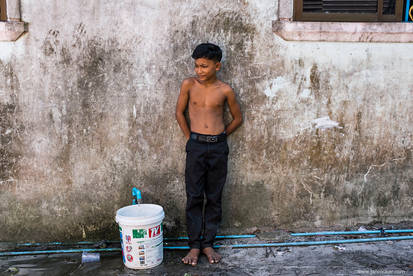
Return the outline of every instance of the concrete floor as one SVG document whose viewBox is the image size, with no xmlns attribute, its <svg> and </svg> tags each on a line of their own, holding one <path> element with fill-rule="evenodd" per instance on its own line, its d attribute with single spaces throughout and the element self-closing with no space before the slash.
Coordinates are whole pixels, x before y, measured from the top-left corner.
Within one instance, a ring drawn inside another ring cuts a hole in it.
<svg viewBox="0 0 413 276">
<path fill-rule="evenodd" d="M 147 275 L 179 275 L 184 276 L 207 275 L 232 275 L 236 276 L 245 275 L 413 275 L 413 239 L 404 241 L 390 241 L 371 243 L 360 243 L 354 244 L 295 247 L 260 248 L 237 249 L 223 248 L 218 251 L 223 257 L 221 263 L 213 265 L 209 264 L 204 256 L 200 258 L 199 264 L 195 267 L 184 265 L 180 261 L 187 251 L 164 251 L 164 260 L 162 264 L 152 269 L 142 270 L 131 270 L 124 267 L 120 253 L 116 252 L 101 254 L 101 262 L 81 264 L 81 254 L 63 254 L 0 257 L 0 275 L 7 275 Z M 256 238 L 239 240 L 227 240 L 219 242 L 223 244 L 258 243 L 277 241 L 273 232 L 266 235 L 260 235 Z M 335 236 L 321 239 L 342 239 L 346 237 Z"/>
</svg>

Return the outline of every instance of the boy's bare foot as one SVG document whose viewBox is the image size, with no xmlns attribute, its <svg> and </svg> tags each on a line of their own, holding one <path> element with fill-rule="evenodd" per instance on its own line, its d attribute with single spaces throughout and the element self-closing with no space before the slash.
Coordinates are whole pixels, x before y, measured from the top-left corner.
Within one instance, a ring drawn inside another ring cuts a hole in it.
<svg viewBox="0 0 413 276">
<path fill-rule="evenodd" d="M 191 248 L 189 252 L 182 260 L 183 263 L 185 264 L 189 264 L 193 266 L 197 266 L 196 265 L 198 261 L 198 258 L 200 254 L 200 249 L 195 248 Z"/>
<path fill-rule="evenodd" d="M 212 247 L 207 247 L 202 250 L 202 253 L 206 255 L 208 259 L 209 263 L 213 264 L 214 263 L 218 263 L 221 259 L 221 255 L 220 255 L 216 252 L 215 251 Z"/>
</svg>

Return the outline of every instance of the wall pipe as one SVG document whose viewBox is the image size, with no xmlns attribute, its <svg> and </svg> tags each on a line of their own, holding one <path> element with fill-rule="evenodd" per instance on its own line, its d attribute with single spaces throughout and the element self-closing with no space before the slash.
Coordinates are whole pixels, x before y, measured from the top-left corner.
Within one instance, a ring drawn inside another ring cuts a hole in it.
<svg viewBox="0 0 413 276">
<path fill-rule="evenodd" d="M 112 252 L 121 251 L 121 248 L 105 248 L 101 249 L 75 249 L 55 250 L 48 250 L 30 251 L 26 251 L 4 252 L 0 252 L 0 257 L 5 256 L 9 256 L 28 255 L 32 255 L 49 254 L 53 254 L 72 253 L 93 252 Z"/>
<path fill-rule="evenodd" d="M 309 241 L 295 242 L 273 243 L 249 244 L 216 245 L 215 244 L 214 248 L 244 248 L 267 247 L 273 247 L 296 246 L 323 245 L 333 244 L 356 243 L 375 242 L 382 241 L 405 240 L 412 240 L 413 236 L 400 236 L 396 237 L 371 238 L 363 239 L 338 240 L 320 241 Z M 105 248 L 101 249 L 78 249 L 56 250 L 23 251 L 18 252 L 0 252 L 0 256 L 34 255 L 45 254 L 68 253 L 95 252 L 106 252 L 121 251 L 121 248 Z M 164 246 L 164 249 L 169 250 L 187 250 L 190 248 L 187 246 Z"/>
<path fill-rule="evenodd" d="M 33 246 L 52 246 L 83 245 L 93 245 L 101 243 L 105 243 L 114 244 L 120 243 L 120 241 L 81 241 L 79 242 L 70 243 L 58 242 L 34 243 L 17 243 L 15 247 Z M 216 239 L 229 239 L 248 238 L 253 238 L 257 236 L 255 235 L 223 235 L 219 236 L 216 236 Z M 162 240 L 169 241 L 174 241 L 187 240 L 190 238 L 186 237 L 173 237 L 169 238 L 165 238 Z"/>
<path fill-rule="evenodd" d="M 406 0 L 406 5 L 405 16 L 405 20 L 403 21 L 407 22 L 409 21 L 409 17 L 410 5 L 410 0 Z M 412 20 L 413 22 L 413 19 Z"/>
<path fill-rule="evenodd" d="M 360 239 L 340 240 L 318 241 L 311 241 L 295 242 L 273 243 L 251 244 L 245 244 L 223 245 L 215 245 L 214 248 L 243 248 L 266 247 L 282 247 L 287 246 L 322 245 L 332 244 L 353 243 L 378 242 L 379 241 L 404 240 L 409 240 L 413 239 L 413 236 L 399 236 L 397 237 L 371 238 L 365 239 Z M 167 246 L 163 249 L 176 250 L 186 250 L 190 248 L 187 246 Z"/>
<path fill-rule="evenodd" d="M 78 242 L 71 243 L 59 242 L 54 242 L 36 243 L 18 243 L 17 242 L 16 247 L 35 246 L 58 246 L 77 245 L 92 245 L 97 244 L 103 242 L 101 241 L 94 241 L 96 242 L 90 241 L 82 241 Z M 105 243 L 120 243 L 120 241 L 102 241 Z"/>
<path fill-rule="evenodd" d="M 257 236 L 255 235 L 226 235 L 222 236 L 216 236 L 216 239 L 230 239 L 247 238 L 254 238 Z M 169 241 L 187 240 L 190 238 L 186 237 L 177 237 L 175 238 L 164 238 L 164 240 Z"/>
<path fill-rule="evenodd" d="M 291 236 L 305 236 L 326 235 L 352 235 L 373 234 L 382 234 L 403 233 L 412 233 L 413 229 L 402 229 L 400 230 L 376 230 L 356 231 L 339 231 L 333 232 L 335 231 L 323 232 L 317 232 L 297 233 L 291 233 Z"/>
<path fill-rule="evenodd" d="M 292 236 L 305 236 L 328 235 L 351 235 L 374 234 L 383 234 L 406 233 L 413 233 L 413 229 L 403 229 L 399 230 L 377 230 L 355 231 L 347 231 L 315 232 L 293 233 L 289 234 Z M 36 243 L 20 243 L 16 244 L 16 247 L 33 246 L 57 246 L 62 245 L 60 246 L 69 245 L 92 245 L 100 243 L 102 241 L 79 241 L 81 242 L 70 243 L 58 242 Z M 249 238 L 255 238 L 257 235 L 222 235 L 220 236 L 216 236 L 216 239 L 226 239 Z M 164 238 L 165 241 L 173 241 L 188 240 L 188 237 L 174 237 L 170 238 Z M 104 243 L 115 244 L 120 243 L 120 241 L 103 241 Z"/>
</svg>

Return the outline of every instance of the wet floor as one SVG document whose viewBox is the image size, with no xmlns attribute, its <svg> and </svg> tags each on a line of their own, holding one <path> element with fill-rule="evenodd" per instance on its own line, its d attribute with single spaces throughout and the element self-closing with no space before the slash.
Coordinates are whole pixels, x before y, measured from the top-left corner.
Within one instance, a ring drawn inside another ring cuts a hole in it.
<svg viewBox="0 0 413 276">
<path fill-rule="evenodd" d="M 386 241 L 371 243 L 358 243 L 350 244 L 290 247 L 254 248 L 222 248 L 217 251 L 224 257 L 219 264 L 210 265 L 204 256 L 200 257 L 199 264 L 195 267 L 188 266 L 181 263 L 181 259 L 187 251 L 164 251 L 164 260 L 162 264 L 152 269 L 142 270 L 132 270 L 124 267 L 120 252 L 103 253 L 99 262 L 81 264 L 81 253 L 70 254 L 33 255 L 9 257 L 0 257 L 0 275 L 143 275 L 180 275 L 184 276 L 207 275 L 232 275 L 236 276 L 247 275 L 413 275 L 413 240 L 405 240 L 403 241 Z M 226 240 L 219 243 L 224 244 L 275 242 L 270 232 L 268 236 L 262 235 L 256 238 L 237 240 Z M 334 236 L 327 239 L 342 239 L 347 237 Z"/>
</svg>

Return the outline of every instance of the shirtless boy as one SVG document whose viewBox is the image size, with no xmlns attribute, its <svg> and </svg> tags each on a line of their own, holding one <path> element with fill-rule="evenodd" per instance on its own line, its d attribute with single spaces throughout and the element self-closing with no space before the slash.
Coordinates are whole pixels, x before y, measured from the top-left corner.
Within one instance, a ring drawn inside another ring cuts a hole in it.
<svg viewBox="0 0 413 276">
<path fill-rule="evenodd" d="M 226 137 L 242 124 L 242 114 L 234 93 L 230 86 L 217 79 L 216 73 L 221 69 L 222 50 L 217 46 L 209 43 L 204 43 L 197 46 L 192 55 L 195 62 L 195 69 L 196 77 L 185 79 L 182 83 L 176 107 L 176 119 L 187 140 L 186 149 L 187 153 L 185 175 L 187 201 L 186 208 L 186 217 L 190 251 L 182 260 L 184 264 L 196 265 L 201 252 L 206 255 L 210 264 L 219 262 L 221 257 L 213 248 L 213 244 L 221 218 L 221 197 L 227 174 L 228 147 Z M 223 118 L 225 102 L 227 103 L 233 120 L 225 127 Z M 186 108 L 188 109 L 190 123 L 188 124 L 184 115 Z M 206 197 L 206 204 L 203 214 L 204 193 Z"/>
</svg>

